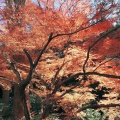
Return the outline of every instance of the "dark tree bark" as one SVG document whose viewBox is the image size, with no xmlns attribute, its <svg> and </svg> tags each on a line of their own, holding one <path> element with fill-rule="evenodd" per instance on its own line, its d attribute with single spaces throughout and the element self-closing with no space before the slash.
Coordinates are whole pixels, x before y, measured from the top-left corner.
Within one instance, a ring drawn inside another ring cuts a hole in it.
<svg viewBox="0 0 120 120">
<path fill-rule="evenodd" d="M 23 89 L 22 91 L 19 85 L 14 85 L 14 116 L 15 120 L 21 120 L 19 119 L 24 118 L 22 117 L 26 115 L 24 115 L 24 111 L 23 100 L 22 99 L 24 98 L 23 94 L 20 94 L 25 91 Z"/>
</svg>

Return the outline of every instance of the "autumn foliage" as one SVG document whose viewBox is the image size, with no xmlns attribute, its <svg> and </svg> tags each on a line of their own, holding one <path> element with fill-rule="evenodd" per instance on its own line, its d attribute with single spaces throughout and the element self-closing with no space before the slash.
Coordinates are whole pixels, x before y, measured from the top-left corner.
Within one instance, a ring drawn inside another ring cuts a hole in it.
<svg viewBox="0 0 120 120">
<path fill-rule="evenodd" d="M 5 2 L 6 6 L 0 11 L 2 18 L 0 19 L 6 23 L 0 25 L 0 72 L 0 79 L 1 81 L 5 80 L 11 83 L 16 85 L 16 91 L 20 92 L 21 100 L 21 109 L 24 108 L 23 112 L 20 117 L 17 113 L 14 117 L 19 116 L 19 118 L 25 117 L 29 120 L 30 107 L 26 102 L 28 99 L 25 94 L 26 94 L 26 88 L 28 97 L 29 95 L 28 91 L 37 95 L 40 99 L 45 98 L 41 101 L 41 119 L 47 119 L 51 111 L 54 112 L 62 108 L 65 114 L 64 119 L 66 120 L 72 118 L 80 118 L 82 115 L 81 111 L 90 108 L 111 107 L 120 106 L 120 101 L 118 100 L 115 105 L 114 100 L 108 101 L 105 104 L 103 100 L 103 95 L 106 95 L 108 90 L 106 87 L 110 88 L 111 92 L 119 95 L 115 98 L 120 97 L 119 81 L 120 77 L 119 71 L 120 69 L 120 38 L 119 34 L 120 30 L 120 26 L 117 22 L 119 17 L 117 13 L 119 9 L 119 3 L 113 0 L 98 1 L 85 0 L 81 1 L 77 0 L 71 1 L 73 0 L 39 0 L 34 3 L 30 1 L 23 1 L 19 3 L 11 3 Z M 90 101 L 90 99 L 94 99 L 98 102 L 92 106 L 90 105 L 83 107 L 82 108 L 82 104 Z M 94 89 L 94 93 L 91 92 L 90 85 L 94 85 L 94 83 L 98 83 Z M 98 95 L 97 92 L 103 92 L 102 96 Z M 14 102 L 20 103 L 18 99 Z M 97 98 L 93 95 L 97 93 Z M 52 108 L 56 105 L 57 109 Z M 73 95 L 69 92 L 73 91 Z M 81 95 L 81 93 L 85 93 L 85 95 Z M 21 93 L 24 93 L 22 97 Z M 85 96 L 85 99 L 82 98 Z M 104 92 L 102 91 L 104 88 Z"/>
</svg>

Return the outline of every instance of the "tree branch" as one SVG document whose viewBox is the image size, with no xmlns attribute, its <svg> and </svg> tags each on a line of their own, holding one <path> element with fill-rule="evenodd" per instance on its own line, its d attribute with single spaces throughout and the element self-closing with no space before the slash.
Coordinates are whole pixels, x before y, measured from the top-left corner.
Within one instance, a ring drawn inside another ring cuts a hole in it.
<svg viewBox="0 0 120 120">
<path fill-rule="evenodd" d="M 22 79 L 22 78 L 14 63 L 9 60 L 11 59 L 8 59 L 4 51 L 3 54 L 3 55 L 5 59 L 10 66 L 13 71 L 15 74 L 17 78 L 19 83 L 21 83 Z"/>
<path fill-rule="evenodd" d="M 44 80 L 43 80 L 39 74 L 35 71 L 34 72 L 38 78 L 43 84 L 46 88 L 47 90 L 51 90 L 51 88 L 49 84 Z"/>
<path fill-rule="evenodd" d="M 33 66 L 33 61 L 30 55 L 26 49 L 23 49 L 23 50 L 25 53 L 28 59 L 30 64 L 30 68 L 34 67 Z"/>
<path fill-rule="evenodd" d="M 78 83 L 67 90 L 59 96 L 60 98 L 64 96 L 64 95 L 68 93 L 72 90 L 78 86 L 81 87 L 79 86 L 81 82 L 83 79 L 81 79 L 81 81 L 80 79 Z"/>
<path fill-rule="evenodd" d="M 45 44 L 43 48 L 40 52 L 38 56 L 36 58 L 34 63 L 31 57 L 27 50 L 24 49 L 24 51 L 26 55 L 27 56 L 30 63 L 30 67 L 29 74 L 28 73 L 27 77 L 25 81 L 24 80 L 22 84 L 23 86 L 21 87 L 25 88 L 30 82 L 32 78 L 33 71 L 34 71 L 42 55 L 45 50 L 50 42 L 53 38 L 52 37 L 53 33 L 51 33 L 46 44 Z"/>
<path fill-rule="evenodd" d="M 46 44 L 45 44 L 43 48 L 40 52 L 34 63 L 34 67 L 35 69 L 43 53 L 47 47 L 49 43 L 50 43 L 53 38 L 53 36 L 52 38 L 53 33 L 51 33 Z"/>
<path fill-rule="evenodd" d="M 114 59 L 115 58 L 112 58 L 108 60 L 104 62 L 103 62 L 96 67 L 93 71 L 94 72 L 101 66 L 110 61 Z"/>
<path fill-rule="evenodd" d="M 66 36 L 75 34 L 81 31 L 89 28 L 95 25 L 100 22 L 102 21 L 100 20 L 96 22 L 86 27 L 87 26 L 79 28 L 76 30 L 72 32 L 68 33 L 58 34 L 52 37 L 53 39 L 60 36 Z M 89 19 L 89 21 L 84 24 L 84 25 L 90 21 Z"/>
<path fill-rule="evenodd" d="M 4 80 L 12 83 L 13 84 L 20 84 L 15 81 L 7 78 L 6 78 L 2 76 L 0 76 L 0 80 Z"/>
<path fill-rule="evenodd" d="M 77 109 L 77 113 L 90 108 L 97 109 L 95 108 L 100 108 L 105 107 L 103 108 L 113 107 L 120 106 L 120 104 L 110 104 L 106 105 L 102 104 L 94 104 L 90 105 L 83 107 L 78 110 Z"/>
<path fill-rule="evenodd" d="M 32 59 L 30 55 L 26 49 L 24 49 L 24 51 L 29 61 L 30 65 L 30 69 L 28 74 L 26 80 L 23 81 L 22 86 L 24 88 L 25 90 L 25 88 L 30 82 L 32 78 L 32 75 L 34 68 Z"/>
<path fill-rule="evenodd" d="M 88 61 L 91 49 L 103 38 L 104 38 L 108 35 L 114 31 L 116 31 L 119 27 L 120 29 L 120 25 L 115 26 L 117 27 L 112 28 L 101 34 L 97 40 L 88 48 L 88 50 L 87 54 L 86 59 L 83 65 L 83 71 L 85 75 L 86 73 L 86 72 L 85 68 Z"/>
<path fill-rule="evenodd" d="M 62 81 L 57 84 L 55 89 L 54 89 L 52 93 L 54 94 L 65 82 L 67 82 L 73 78 L 80 76 L 83 76 L 85 74 L 83 73 L 77 73 L 73 75 L 66 79 Z M 113 75 L 109 74 L 100 73 L 96 72 L 86 72 L 87 77 L 89 75 L 95 75 L 108 78 L 113 78 L 120 79 L 120 76 Z M 63 96 L 67 93 L 72 89 L 73 89 L 77 86 L 78 86 L 81 81 L 82 81 L 83 77 L 80 81 L 79 79 L 79 83 L 76 85 L 72 87 L 60 96 Z"/>
<path fill-rule="evenodd" d="M 108 78 L 113 78 L 120 79 L 120 76 L 115 75 L 107 74 L 96 72 L 86 72 L 86 75 L 95 75 Z M 82 76 L 85 74 L 81 72 L 80 72 L 78 73 L 77 73 L 71 76 L 60 83 L 60 86 L 64 84 L 64 83 L 69 81 L 71 79 L 75 77 Z"/>
<path fill-rule="evenodd" d="M 62 66 L 61 64 L 60 69 L 59 67 L 52 81 L 54 86 L 55 85 L 56 85 L 58 81 L 56 81 L 56 79 L 58 75 L 64 66 L 68 61 L 64 62 L 63 60 Z"/>
</svg>

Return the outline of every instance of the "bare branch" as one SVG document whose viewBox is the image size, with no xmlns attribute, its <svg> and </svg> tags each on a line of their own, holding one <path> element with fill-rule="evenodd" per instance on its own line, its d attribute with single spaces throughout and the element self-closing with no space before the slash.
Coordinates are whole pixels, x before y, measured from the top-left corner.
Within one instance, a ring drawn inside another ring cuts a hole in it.
<svg viewBox="0 0 120 120">
<path fill-rule="evenodd" d="M 64 83 L 69 81 L 73 78 L 80 76 L 83 76 L 85 74 L 83 73 L 77 73 L 69 77 L 63 81 L 59 82 L 56 86 L 56 87 L 53 91 L 52 93 L 54 94 Z M 120 76 L 113 75 L 109 74 L 100 73 L 96 72 L 86 72 L 87 77 L 89 75 L 95 75 L 108 78 L 113 78 L 120 79 Z M 65 94 L 64 92 L 62 96 L 67 93 L 69 92 L 69 90 L 67 91 L 66 92 Z M 74 85 L 73 88 L 70 88 L 71 91 L 71 89 L 75 89 L 74 88 L 75 87 L 77 87 L 75 86 Z M 81 82 L 82 78 L 81 80 L 79 82 Z M 79 83 L 77 85 L 78 87 Z"/>
<path fill-rule="evenodd" d="M 12 83 L 13 84 L 20 84 L 15 81 L 7 78 L 6 78 L 2 76 L 0 76 L 0 80 L 4 80 Z"/>
<path fill-rule="evenodd" d="M 14 63 L 9 60 L 11 59 L 8 59 L 6 54 L 5 53 L 4 51 L 3 54 L 3 55 L 5 59 L 10 66 L 13 71 L 15 74 L 17 78 L 19 83 L 22 81 L 22 77 L 21 76 Z"/>
<path fill-rule="evenodd" d="M 96 67 L 93 71 L 94 72 L 101 66 L 110 61 L 114 59 L 112 58 L 108 60 L 104 62 L 103 62 Z"/>
<path fill-rule="evenodd" d="M 44 46 L 42 50 L 41 50 L 34 63 L 33 62 L 31 57 L 27 50 L 24 49 L 24 51 L 29 60 L 30 64 L 30 68 L 29 73 L 27 76 L 26 80 L 22 82 L 22 86 L 25 90 L 25 88 L 30 82 L 32 78 L 33 71 L 34 71 L 42 55 L 45 50 L 50 42 L 53 38 L 52 37 L 53 33 L 51 33 L 46 44 Z"/>
<path fill-rule="evenodd" d="M 26 49 L 24 49 L 24 51 L 29 61 L 30 65 L 29 73 L 28 74 L 26 80 L 25 79 L 22 83 L 22 86 L 25 90 L 25 88 L 30 82 L 32 78 L 32 75 L 34 68 L 32 59 L 30 55 Z"/>
<path fill-rule="evenodd" d="M 66 94 L 68 93 L 75 88 L 80 85 L 80 84 L 83 79 L 81 79 L 81 81 L 80 79 L 78 83 L 67 90 L 62 94 L 59 96 L 62 97 Z"/>
<path fill-rule="evenodd" d="M 83 65 L 83 71 L 85 75 L 86 71 L 85 68 L 88 61 L 91 49 L 103 38 L 104 38 L 111 33 L 115 31 L 119 28 L 120 28 L 120 25 L 119 25 L 115 26 L 115 27 L 108 30 L 100 35 L 98 39 L 88 48 L 88 50 L 87 54 L 86 59 Z"/>
<path fill-rule="evenodd" d="M 85 25 L 86 24 L 91 20 L 87 21 L 84 25 L 86 26 L 85 27 L 81 27 L 74 31 L 69 33 L 58 34 L 52 37 L 53 39 L 57 37 L 62 36 L 72 35 L 77 33 L 81 31 L 89 28 L 95 25 L 100 22 L 102 21 L 100 20 L 88 26 Z"/>
<path fill-rule="evenodd" d="M 44 87 L 45 85 L 47 89 L 50 90 L 51 89 L 50 86 L 46 81 L 45 83 L 45 79 L 44 81 L 39 74 L 35 71 L 34 72 L 37 76 L 40 81 L 44 84 Z"/>
<path fill-rule="evenodd" d="M 96 72 L 86 72 L 86 75 L 95 75 L 108 78 L 113 78 L 120 79 L 120 76 L 115 75 L 107 74 Z M 85 75 L 83 74 L 85 73 L 78 73 L 74 75 L 73 76 Z"/>
<path fill-rule="evenodd" d="M 60 87 L 61 87 L 60 84 L 61 80 L 60 79 L 56 80 L 57 77 L 59 73 L 63 67 L 68 61 L 64 63 L 63 61 L 63 63 L 57 71 L 52 81 L 54 86 L 55 86 L 53 90 L 52 94 L 55 94 Z"/>
<path fill-rule="evenodd" d="M 37 0 L 38 6 L 41 7 L 41 5 L 39 1 L 40 0 Z"/>
<path fill-rule="evenodd" d="M 60 69 L 59 67 L 52 81 L 54 85 L 57 84 L 58 81 L 55 81 L 58 75 L 64 66 L 68 61 L 67 62 L 63 62 L 61 66 L 60 65 Z"/>
<path fill-rule="evenodd" d="M 115 107 L 120 106 L 120 104 L 107 104 L 109 105 L 101 104 L 91 104 L 93 105 L 89 105 L 81 108 L 77 111 L 77 113 L 90 108 L 96 109 L 97 108 L 101 108 L 104 107 L 102 108 Z"/>
<path fill-rule="evenodd" d="M 107 74 L 96 72 L 86 72 L 86 75 L 95 75 L 108 78 L 113 78 L 120 79 L 120 76 L 115 75 Z M 78 73 L 77 73 L 73 75 L 61 82 L 59 86 L 63 85 L 64 83 L 69 81 L 71 79 L 75 77 L 82 76 L 85 74 L 80 72 Z"/>
<path fill-rule="evenodd" d="M 30 55 L 26 49 L 22 50 L 24 51 L 28 59 L 30 64 L 30 68 L 34 67 L 33 66 L 33 61 Z"/>
<path fill-rule="evenodd" d="M 46 44 L 45 44 L 43 48 L 40 52 L 34 63 L 34 67 L 35 69 L 43 53 L 47 47 L 49 43 L 50 43 L 53 38 L 53 36 L 52 38 L 53 33 L 51 33 Z"/>
</svg>

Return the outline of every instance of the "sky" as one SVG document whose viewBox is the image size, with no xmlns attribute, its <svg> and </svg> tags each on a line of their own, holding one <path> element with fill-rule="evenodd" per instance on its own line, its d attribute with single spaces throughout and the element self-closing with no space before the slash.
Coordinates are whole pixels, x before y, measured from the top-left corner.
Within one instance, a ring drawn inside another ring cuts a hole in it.
<svg viewBox="0 0 120 120">
<path fill-rule="evenodd" d="M 66 0 L 55 0 L 54 5 L 54 6 L 56 10 L 59 9 L 60 5 L 59 1 L 65 2 L 64 1 Z M 5 0 L 0 0 L 0 9 L 3 9 L 5 6 L 5 2 L 4 4 Z M 6 22 L 2 20 L 1 21 L 2 17 L 0 14 L 0 25 L 6 24 Z M 95 2 L 96 0 L 91 0 L 91 6 L 92 4 L 94 8 Z M 30 0 L 37 5 L 38 5 L 38 0 Z M 41 7 L 44 8 L 45 8 L 45 5 L 41 3 Z M 116 3 L 120 3 L 120 0 L 115 0 Z M 65 5 L 64 4 L 63 9 L 65 9 Z M 99 0 L 102 1 L 104 0 Z M 72 0 L 70 0 L 70 1 L 71 1 Z M 106 1 L 107 0 L 105 0 L 105 1 Z"/>
</svg>

